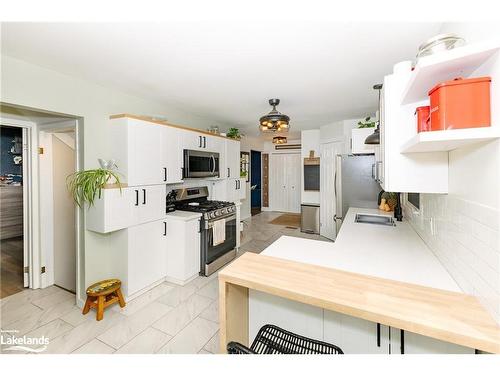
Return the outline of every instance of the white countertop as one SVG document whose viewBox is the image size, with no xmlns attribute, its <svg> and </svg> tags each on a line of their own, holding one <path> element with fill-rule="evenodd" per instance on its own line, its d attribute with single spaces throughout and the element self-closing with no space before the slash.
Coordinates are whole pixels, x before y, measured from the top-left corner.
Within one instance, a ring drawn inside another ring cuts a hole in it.
<svg viewBox="0 0 500 375">
<path fill-rule="evenodd" d="M 261 254 L 327 267 L 363 274 L 452 291 L 463 292 L 436 257 L 406 221 L 396 222 L 396 227 L 361 223 L 354 223 L 356 213 L 366 213 L 392 215 L 375 209 L 350 208 L 334 243 L 286 236 L 281 237 L 262 252 Z"/>
<path fill-rule="evenodd" d="M 197 212 L 183 211 L 177 210 L 166 214 L 167 218 L 179 220 L 188 221 L 200 218 L 202 214 Z"/>
</svg>

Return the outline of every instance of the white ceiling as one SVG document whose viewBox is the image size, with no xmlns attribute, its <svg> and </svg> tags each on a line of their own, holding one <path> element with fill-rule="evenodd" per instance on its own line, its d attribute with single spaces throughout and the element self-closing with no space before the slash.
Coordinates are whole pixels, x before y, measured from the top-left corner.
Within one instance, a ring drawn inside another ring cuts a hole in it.
<svg viewBox="0 0 500 375">
<path fill-rule="evenodd" d="M 242 128 L 243 133 L 256 136 L 258 118 L 269 111 L 268 99 L 276 97 L 282 99 L 278 109 L 291 117 L 291 129 L 295 131 L 315 128 L 338 120 L 363 116 L 374 111 L 377 105 L 377 94 L 372 88 L 373 84 L 381 82 L 384 75 L 391 72 L 393 64 L 404 59 L 413 59 L 419 45 L 428 38 L 438 33 L 441 23 L 342 23 L 330 21 L 306 19 L 302 22 L 271 22 L 266 19 L 256 22 L 243 22 L 229 19 L 222 23 L 220 19 L 192 22 L 167 20 L 163 23 L 11 23 L 2 25 L 2 53 L 52 69 L 146 98 L 153 99 L 224 124 L 229 124 Z"/>
</svg>

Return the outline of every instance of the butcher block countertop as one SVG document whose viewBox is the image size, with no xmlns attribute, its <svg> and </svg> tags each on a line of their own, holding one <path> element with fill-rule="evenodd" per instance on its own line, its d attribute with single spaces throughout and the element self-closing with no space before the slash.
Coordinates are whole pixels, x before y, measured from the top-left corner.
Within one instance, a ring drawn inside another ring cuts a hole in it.
<svg viewBox="0 0 500 375">
<path fill-rule="evenodd" d="M 221 300 L 221 342 L 234 337 L 238 338 L 238 331 L 244 334 L 244 330 L 234 329 L 235 319 L 231 318 L 231 310 L 240 308 L 229 304 L 236 288 L 251 289 L 337 312 L 460 345 L 493 353 L 500 353 L 500 328 L 489 314 L 480 304 L 476 298 L 462 293 L 356 273 L 259 254 L 245 253 L 219 273 Z"/>
</svg>

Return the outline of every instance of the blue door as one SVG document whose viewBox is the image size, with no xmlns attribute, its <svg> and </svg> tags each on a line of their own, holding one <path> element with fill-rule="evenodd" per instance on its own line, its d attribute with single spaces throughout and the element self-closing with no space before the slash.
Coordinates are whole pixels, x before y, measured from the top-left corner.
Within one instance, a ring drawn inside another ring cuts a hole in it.
<svg viewBox="0 0 500 375">
<path fill-rule="evenodd" d="M 252 214 L 260 212 L 261 208 L 261 152 L 251 150 L 250 161 L 250 174 L 251 186 L 256 188 L 251 190 L 251 202 Z"/>
</svg>

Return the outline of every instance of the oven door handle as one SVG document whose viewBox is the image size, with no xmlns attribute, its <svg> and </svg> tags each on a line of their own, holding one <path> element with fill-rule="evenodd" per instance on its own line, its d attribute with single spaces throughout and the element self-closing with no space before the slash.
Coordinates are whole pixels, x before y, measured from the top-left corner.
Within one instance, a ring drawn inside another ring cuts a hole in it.
<svg viewBox="0 0 500 375">
<path fill-rule="evenodd" d="M 213 222 L 216 221 L 220 220 L 225 219 L 226 221 L 236 219 L 236 214 L 226 217 L 218 218 L 214 220 L 208 222 L 207 225 L 207 229 L 212 228 L 213 226 Z"/>
</svg>

